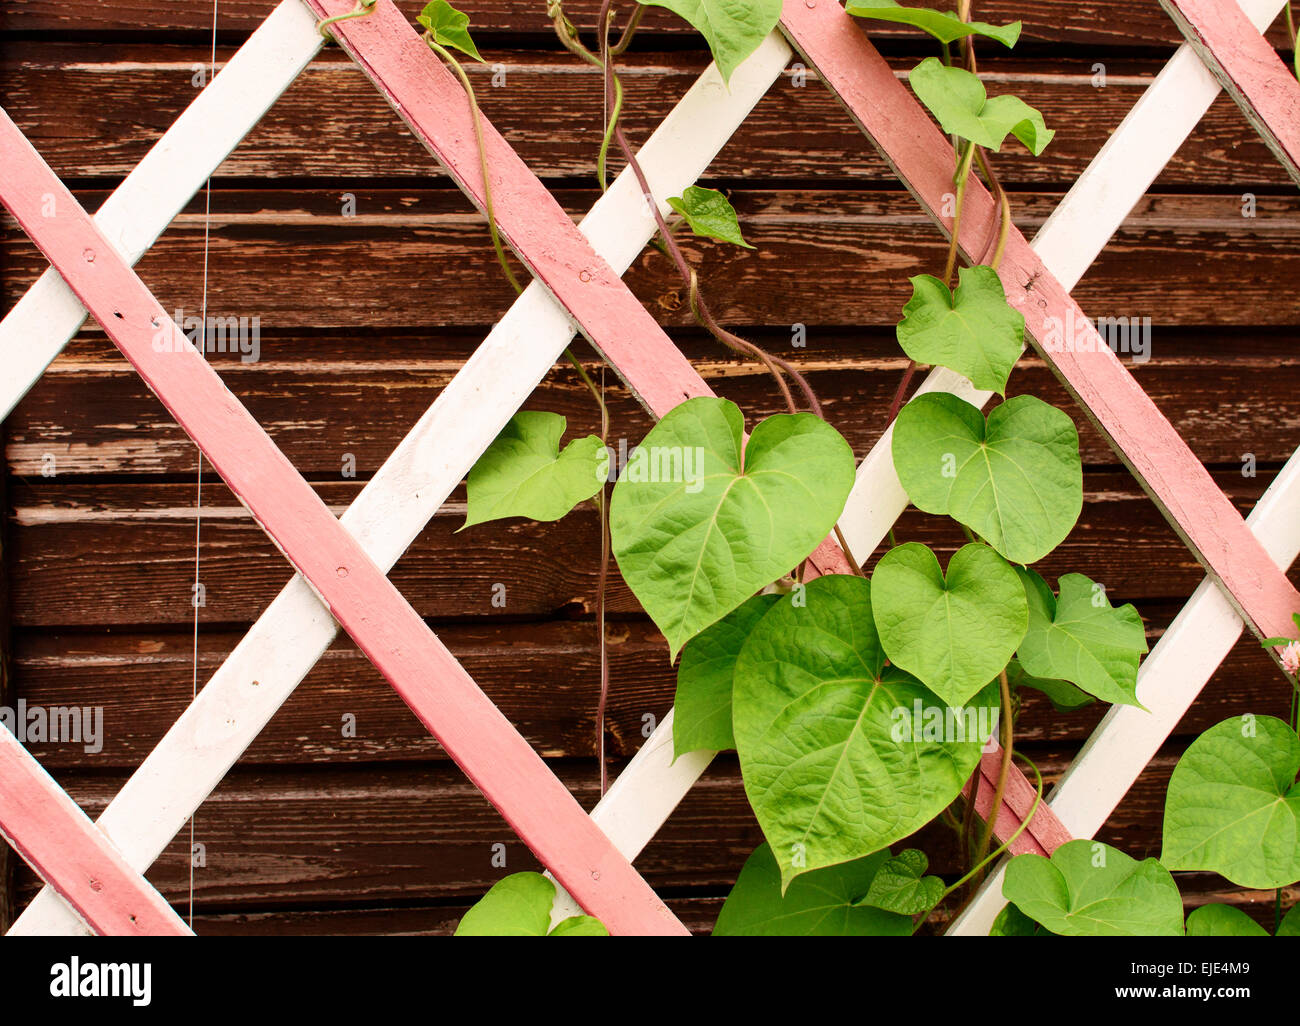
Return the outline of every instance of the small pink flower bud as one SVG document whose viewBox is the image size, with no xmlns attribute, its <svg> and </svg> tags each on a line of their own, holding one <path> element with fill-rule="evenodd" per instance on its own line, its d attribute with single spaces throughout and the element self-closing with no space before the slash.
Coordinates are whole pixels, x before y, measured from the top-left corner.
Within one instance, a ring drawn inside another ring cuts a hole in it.
<svg viewBox="0 0 1300 1026">
<path fill-rule="evenodd" d="M 1281 661 L 1285 670 L 1293 676 L 1300 675 L 1300 641 L 1295 641 L 1286 646 L 1283 650 L 1281 656 Z"/>
</svg>

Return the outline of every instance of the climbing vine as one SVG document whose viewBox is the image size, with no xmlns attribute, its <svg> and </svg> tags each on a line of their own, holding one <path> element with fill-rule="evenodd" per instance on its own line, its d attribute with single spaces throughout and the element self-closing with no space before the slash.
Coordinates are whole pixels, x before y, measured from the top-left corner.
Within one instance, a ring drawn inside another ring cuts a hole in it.
<svg viewBox="0 0 1300 1026">
<path fill-rule="evenodd" d="M 1026 689 L 1042 692 L 1061 716 L 1096 701 L 1141 707 L 1136 684 L 1147 635 L 1134 606 L 1113 604 L 1103 585 L 1076 571 L 1051 582 L 1034 568 L 1068 537 L 1082 512 L 1082 465 L 1076 428 L 1069 414 L 1029 395 L 1007 397 L 1008 380 L 1024 348 L 1025 317 L 1008 300 L 998 272 L 1012 224 L 1011 202 L 991 163 L 1010 138 L 1037 156 L 1054 138 L 1039 111 L 1012 94 L 988 95 L 977 70 L 976 40 L 1014 48 L 1022 27 L 972 21 L 970 0 L 951 12 L 901 6 L 893 0 L 849 0 L 851 16 L 911 26 L 935 39 L 940 50 L 907 73 L 910 88 L 953 142 L 952 233 L 942 265 L 914 278 L 895 333 L 909 364 L 882 419 L 899 481 L 915 508 L 956 522 L 968 540 L 944 565 L 924 543 L 894 540 L 869 575 L 856 565 L 836 525 L 851 498 L 857 464 L 852 447 L 828 421 L 812 384 L 792 363 L 723 327 L 708 305 L 708 276 L 690 262 L 676 239 L 679 231 L 753 250 L 726 195 L 696 185 L 662 201 L 679 219 L 671 225 L 655 201 L 657 249 L 680 277 L 693 317 L 719 345 L 763 367 L 787 410 L 746 427 L 744 411 L 725 398 L 694 397 L 664 415 L 620 469 L 609 447 L 610 415 L 601 390 L 571 351 L 566 355 L 599 408 L 601 433 L 564 442 L 566 419 L 550 412 L 518 412 L 471 470 L 465 528 L 509 517 L 554 522 L 589 500 L 600 510 L 602 559 L 597 616 L 601 658 L 601 695 L 596 717 L 602 793 L 606 785 L 604 599 L 610 557 L 678 660 L 674 752 L 734 750 L 764 842 L 747 861 L 717 920 L 715 934 L 911 934 L 954 913 L 1025 826 L 998 846 L 974 806 L 1000 807 L 1015 760 L 1024 763 L 1042 800 L 1042 774 L 1015 746 L 1015 719 Z M 1172 871 L 1212 871 L 1243 887 L 1279 889 L 1275 933 L 1300 934 L 1300 911 L 1281 912 L 1281 889 L 1300 880 L 1300 739 L 1294 698 L 1290 722 L 1254 714 L 1224 721 L 1201 736 L 1181 758 L 1168 786 L 1161 858 L 1138 861 L 1098 841 L 1074 840 L 1047 857 L 1024 855 L 1008 862 L 996 935 L 1240 934 L 1266 932 L 1234 907 L 1206 905 L 1186 917 Z M 616 62 L 634 40 L 646 6 L 667 7 L 701 31 L 726 81 L 778 24 L 782 0 L 638 0 L 615 38 L 615 3 L 604 0 L 590 46 L 559 0 L 548 0 L 546 11 L 564 48 L 602 74 L 605 122 L 595 172 L 605 190 L 610 153 L 618 151 L 646 197 L 652 193 L 621 123 L 625 97 Z M 603 934 L 590 916 L 550 924 L 554 884 L 526 872 L 502 879 L 461 922 L 459 934 Z M 491 242 L 509 282 L 520 289 L 496 230 L 481 122 L 472 82 L 453 52 L 481 61 L 464 13 L 436 0 L 417 17 L 426 44 L 456 73 L 468 94 L 478 134 Z M 980 262 L 958 267 L 960 226 L 970 177 L 980 175 L 998 203 L 999 225 Z M 923 851 L 892 848 L 936 819 L 955 830 L 969 865 L 954 884 L 931 874 Z M 987 413 L 954 395 L 911 387 L 924 367 L 947 367 L 998 399 Z M 854 572 L 816 575 L 810 560 L 827 535 L 836 535 Z M 981 802 L 979 763 L 995 741 L 1002 748 L 992 795 Z M 1274 638 L 1293 681 L 1300 670 L 1300 640 Z M 362 0 L 348 17 L 363 17 L 374 4 Z"/>
</svg>

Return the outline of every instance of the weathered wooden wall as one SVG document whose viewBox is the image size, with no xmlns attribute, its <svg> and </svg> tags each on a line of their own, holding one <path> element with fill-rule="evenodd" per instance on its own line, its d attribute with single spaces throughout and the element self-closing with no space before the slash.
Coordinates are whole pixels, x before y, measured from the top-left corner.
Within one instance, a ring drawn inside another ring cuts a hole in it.
<svg viewBox="0 0 1300 1026">
<path fill-rule="evenodd" d="M 320 58 L 220 170 L 212 194 L 209 313 L 261 318 L 261 360 L 212 356 L 227 382 L 331 504 L 342 510 L 511 301 L 480 221 L 356 69 L 334 50 Z M 14 688 L 30 704 L 104 707 L 103 751 L 46 743 L 33 750 L 92 814 L 103 806 L 190 699 L 196 451 L 95 327 L 86 329 L 9 419 L 5 438 L 7 577 L 12 596 Z M 208 863 L 193 874 L 199 932 L 441 932 L 500 875 L 532 865 L 526 852 L 349 642 L 338 642 L 198 815 L 196 830 Z M 1300 307 L 1288 299 L 1300 271 L 1300 199 L 1231 101 L 1221 98 L 1075 292 L 1090 316 L 1151 317 L 1152 357 L 1133 371 L 1244 512 L 1300 440 Z M 832 418 L 861 456 L 875 440 L 904 363 L 891 335 L 914 273 L 936 270 L 941 238 L 815 78 L 801 88 L 787 75 L 715 163 L 707 184 L 730 189 L 756 253 L 692 243 L 720 317 L 785 352 L 809 372 Z M 594 800 L 596 519 L 584 510 L 556 525 L 492 524 L 452 537 L 463 516 L 463 490 L 433 522 L 394 571 L 394 580 L 504 710 L 587 803 Z M 69 2 L 0 0 L 0 101 L 87 205 L 95 206 L 194 96 L 194 66 L 206 63 L 212 6 L 200 0 Z M 981 50 L 994 90 L 1013 90 L 1043 109 L 1058 137 L 1041 159 L 1010 150 L 996 162 L 1024 230 L 1040 223 L 1172 51 L 1177 33 L 1153 2 L 996 2 L 975 5 L 986 20 L 1026 19 L 1025 39 L 1012 57 Z M 467 0 L 484 54 L 508 68 L 501 88 L 475 68 L 485 112 L 576 215 L 591 205 L 600 128 L 599 77 L 560 51 L 547 30 L 543 1 Z M 1084 570 L 1140 608 L 1155 639 L 1202 576 L 1196 565 L 1102 440 L 1079 417 L 1087 468 L 1085 513 L 1047 571 Z M 744 858 L 759 840 L 732 758 L 719 760 L 637 864 L 693 927 L 707 928 Z M 203 493 L 200 681 L 211 673 L 288 577 L 287 564 L 209 471 Z M 1241 711 L 1285 714 L 1286 684 L 1247 637 L 1102 835 L 1136 855 L 1158 854 L 1164 784 L 1179 752 L 1198 731 Z M 621 584 L 613 589 L 611 747 L 623 759 L 636 749 L 644 723 L 670 707 L 674 681 L 661 641 Z M 701 47 L 669 14 L 653 11 L 627 63 L 629 133 L 643 139 L 706 63 Z M 669 267 L 649 252 L 627 278 L 716 388 L 757 417 L 779 408 L 762 373 L 729 359 L 691 327 Z M 198 199 L 139 266 L 163 303 L 196 315 L 201 305 L 205 217 Z M 1030 699 L 1021 734 L 1049 777 L 1063 767 L 1100 716 L 1095 710 L 1064 718 Z M 566 413 L 573 431 L 595 428 L 592 406 L 572 373 L 559 369 L 529 405 Z M 9 224 L 0 251 L 5 310 L 45 266 Z M 149 875 L 182 908 L 189 906 L 189 835 L 178 838 Z M 271 0 L 222 0 L 219 60 L 273 7 Z M 1070 406 L 1039 360 L 1024 359 L 1012 388 Z M 609 376 L 615 435 L 637 440 L 649 422 Z M 883 25 L 875 33 L 900 71 L 931 51 L 915 37 Z M 898 533 L 950 551 L 961 538 L 909 513 Z M 1208 874 L 1181 881 L 1193 903 L 1232 888 Z M 946 836 L 922 838 L 941 870 L 956 864 Z M 14 887 L 21 907 L 37 884 L 23 866 Z M 599 4 L 574 0 L 572 16 L 590 25 Z M 793 324 L 807 325 L 807 348 L 789 347 Z M 1262 915 L 1261 895 L 1230 895 Z M 506 844 L 506 867 L 492 865 L 495 843 Z M 341 736 L 346 715 L 356 715 L 357 737 Z M 491 604 L 496 583 L 507 587 L 504 609 Z M 58 476 L 41 474 L 50 453 Z"/>
</svg>

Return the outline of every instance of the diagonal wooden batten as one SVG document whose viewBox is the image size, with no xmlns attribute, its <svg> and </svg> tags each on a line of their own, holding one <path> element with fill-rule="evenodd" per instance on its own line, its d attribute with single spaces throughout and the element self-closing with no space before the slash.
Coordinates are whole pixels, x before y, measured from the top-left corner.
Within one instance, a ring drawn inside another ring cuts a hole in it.
<svg viewBox="0 0 1300 1026">
<path fill-rule="evenodd" d="M 173 124 L 95 214 L 95 222 L 127 262 L 134 265 L 312 59 L 324 43 L 314 19 L 298 0 L 283 0 Z M 0 384 L 0 420 L 5 419 L 85 322 L 88 313 L 58 273 L 49 268 L 0 322 L 0 365 L 6 369 Z"/>
<path fill-rule="evenodd" d="M 328 648 L 339 628 L 302 577 L 293 578 L 107 807 L 96 824 L 140 871 L 147 869 Z M 390 569 L 572 340 L 575 330 L 567 314 L 536 281 L 527 288 L 362 491 L 341 521 L 379 565 Z M 784 68 L 792 52 L 778 33 L 772 35 L 733 73 L 728 89 L 714 66 L 704 71 L 642 148 L 638 156 L 663 213 L 669 212 L 665 197 L 677 195 L 698 178 Z M 630 170 L 623 171 L 583 221 L 579 229 L 613 266 L 625 271 L 652 236 L 656 226 Z M 84 928 L 52 889 L 47 887 L 35 897 L 10 930 L 11 935 L 72 934 Z M 677 763 L 679 770 L 696 762 L 691 755 Z"/>
<path fill-rule="evenodd" d="M 571 316 L 582 333 L 649 412 L 659 419 L 684 400 L 715 394 L 606 260 L 596 251 L 542 183 L 488 120 L 479 116 L 495 214 L 501 237 Z M 485 216 L 487 204 L 473 110 L 459 80 L 421 39 L 404 14 L 389 0 L 378 0 L 373 14 L 332 26 L 344 48 L 415 135 Z M 850 572 L 849 564 L 833 540 L 825 540 L 810 560 L 819 572 Z M 322 19 L 347 12 L 354 6 L 346 0 L 303 0 Z"/>
<path fill-rule="evenodd" d="M 141 876 L 8 730 L 0 727 L 0 834 L 48 885 L 54 888 L 90 929 L 99 934 L 132 936 L 191 935 L 189 929 L 160 894 Z"/>
<path fill-rule="evenodd" d="M 247 412 L 99 230 L 6 114 L 0 114 L 0 153 L 4 159 L 0 199 L 186 432 L 193 438 L 234 493 L 313 588 L 336 620 L 524 841 L 586 909 L 616 934 L 686 934 L 686 930 L 604 835 L 542 760 L 480 689 Z"/>
<path fill-rule="evenodd" d="M 1300 185 L 1300 83 L 1241 9 L 1229 0 L 1161 0 L 1161 4 L 1192 47 L 1238 106 L 1296 183 Z"/>
</svg>

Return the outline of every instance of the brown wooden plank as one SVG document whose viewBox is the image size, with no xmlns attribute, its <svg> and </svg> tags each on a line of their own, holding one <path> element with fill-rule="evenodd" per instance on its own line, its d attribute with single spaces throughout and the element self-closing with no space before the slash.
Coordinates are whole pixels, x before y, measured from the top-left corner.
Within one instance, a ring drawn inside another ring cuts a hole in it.
<svg viewBox="0 0 1300 1026">
<path fill-rule="evenodd" d="M 350 336 L 263 337 L 260 362 L 245 364 L 234 354 L 212 354 L 224 378 L 302 472 L 324 479 L 340 479 L 349 453 L 361 478 L 376 470 L 477 345 L 481 335 L 370 338 Z M 1300 356 L 1290 338 L 1274 331 L 1235 331 L 1228 346 L 1217 333 L 1151 327 L 1150 360 L 1131 365 L 1138 380 L 1205 463 L 1239 465 L 1247 452 L 1260 464 L 1284 462 L 1300 439 Z M 51 369 L 11 416 L 6 458 L 13 473 L 28 479 L 41 477 L 52 455 L 59 476 L 193 474 L 195 448 L 112 347 L 86 334 Z M 802 348 L 793 348 L 791 331 L 766 331 L 754 338 L 804 368 L 826 405 L 833 422 L 861 455 L 875 443 L 906 361 L 890 331 L 851 333 L 811 326 Z M 783 408 L 770 379 L 757 364 L 740 362 L 696 334 L 676 332 L 681 347 L 710 384 L 757 419 Z M 562 364 L 529 401 L 529 407 L 565 414 L 573 435 L 599 430 L 593 402 L 570 368 Z M 606 376 L 614 436 L 635 445 L 652 424 L 611 373 Z M 1012 379 L 1012 388 L 1072 410 L 1072 402 L 1039 358 L 1023 358 Z M 1082 416 L 1076 416 L 1086 463 L 1113 464 L 1113 452 Z"/>
<path fill-rule="evenodd" d="M 484 326 L 496 321 L 514 297 L 491 255 L 485 230 L 458 194 L 440 190 L 357 192 L 358 216 L 342 216 L 336 192 L 215 193 L 209 272 L 209 314 L 260 318 L 263 331 L 288 331 L 304 327 L 345 327 L 383 333 L 398 327 Z M 906 193 L 890 192 L 738 192 L 734 198 L 756 253 L 712 243 L 686 245 L 699 262 L 719 319 L 734 325 L 894 326 L 910 292 L 907 277 L 941 267 L 945 245 Z M 1243 218 L 1237 196 L 1147 196 L 1073 294 L 1089 316 L 1151 317 L 1153 327 L 1243 324 L 1293 326 L 1300 323 L 1300 306 L 1275 302 L 1279 285 L 1300 276 L 1300 197 L 1259 197 L 1257 218 Z M 197 312 L 201 305 L 204 218 L 198 211 L 179 218 L 139 265 L 141 275 L 168 308 Z M 649 249 L 626 277 L 633 289 L 667 325 L 689 322 L 675 272 L 663 257 Z M 5 302 L 11 304 L 47 265 L 30 243 L 15 239 L 6 246 Z M 1057 202 L 1055 196 L 1017 196 L 1018 226 L 1031 233 Z M 562 192 L 559 197 L 571 210 L 584 211 L 596 197 L 588 192 Z"/>
<path fill-rule="evenodd" d="M 211 60 L 208 47 L 15 41 L 1 50 L 0 87 L 8 111 L 62 177 L 114 178 L 129 172 L 195 95 L 194 68 Z M 417 177 L 445 181 L 445 177 L 355 66 L 334 50 L 309 68 L 219 170 L 218 177 L 297 178 Z M 1013 92 L 1039 108 L 1059 135 L 1040 158 L 1017 147 L 996 162 L 1003 179 L 1010 185 L 1053 185 L 1077 178 L 1162 66 L 1158 60 L 1108 60 L 1104 88 L 1096 87 L 1095 56 L 1047 61 L 999 56 L 989 51 L 983 60 L 991 93 Z M 528 50 L 490 53 L 490 62 L 506 66 L 504 86 L 489 65 L 472 68 L 485 113 L 542 178 L 592 180 L 601 131 L 600 73 L 582 64 Z M 873 149 L 865 145 L 831 93 L 810 77 L 800 89 L 788 73 L 760 103 L 710 169 L 709 177 L 731 181 L 798 180 L 893 184 L 893 176 Z M 1287 188 L 1290 182 L 1230 99 L 1216 103 L 1155 186 L 1234 189 Z M 645 139 L 695 79 L 701 65 L 697 54 L 668 53 L 638 55 L 623 71 L 627 99 L 624 123 L 632 139 Z M 902 57 L 893 59 L 900 76 L 916 62 Z"/>
<path fill-rule="evenodd" d="M 450 768 L 323 769 L 315 773 L 236 770 L 199 810 L 195 839 L 203 845 L 207 865 L 194 871 L 196 912 L 356 906 L 463 898 L 481 894 L 501 876 L 537 866 L 482 797 Z M 700 894 L 724 895 L 761 835 L 746 802 L 734 759 L 720 759 L 696 786 L 635 864 L 656 889 L 690 888 Z M 1178 753 L 1173 751 L 1156 759 L 1098 837 L 1138 858 L 1158 853 L 1165 789 Z M 190 876 L 188 832 L 171 845 L 147 875 L 171 901 L 187 900 Z M 946 826 L 929 826 L 906 842 L 928 852 L 934 872 L 951 875 L 958 867 L 957 849 Z M 69 790 L 93 815 L 121 783 L 118 777 L 64 774 Z M 586 806 L 595 799 L 595 769 L 565 763 L 557 770 Z M 1026 749 L 1050 783 L 1062 771 L 1071 749 Z M 26 872 L 20 876 L 20 901 L 29 900 L 37 882 Z M 493 866 L 493 844 L 505 844 L 506 866 Z"/>
<path fill-rule="evenodd" d="M 193 484 L 58 485 L 48 490 L 32 482 L 18 484 L 14 543 L 14 621 L 16 626 L 182 625 L 190 622 L 194 555 Z M 463 520 L 463 490 L 434 520 L 394 569 L 392 579 L 423 616 L 438 620 L 550 618 L 593 613 L 598 565 L 597 521 L 594 509 L 586 505 L 555 524 L 508 521 L 487 524 L 453 537 Z M 1204 576 L 1196 563 L 1126 472 L 1090 474 L 1085 484 L 1085 510 L 1070 538 L 1041 564 L 1049 576 L 1082 569 L 1123 600 L 1185 598 Z M 288 566 L 254 522 L 217 486 L 206 487 L 202 561 L 206 600 L 201 619 L 208 624 L 246 624 L 257 617 L 289 577 Z M 944 554 L 959 546 L 963 537 L 945 520 L 910 511 L 899 523 L 898 539 L 925 541 Z M 1270 480 L 1267 472 L 1251 480 L 1223 471 L 1217 481 L 1244 511 Z M 620 579 L 611 580 L 610 609 L 614 614 L 637 613 L 637 605 Z M 340 512 L 356 485 L 332 483 L 317 486 L 330 506 Z M 505 585 L 505 607 L 492 607 L 494 584 Z"/>
<path fill-rule="evenodd" d="M 187 633 L 75 633 L 24 633 L 17 638 L 16 669 L 20 695 L 29 710 L 82 709 L 82 724 L 101 723 L 80 736 L 32 745 L 43 764 L 53 772 L 92 766 L 98 771 L 133 768 L 140 763 L 189 703 L 192 643 Z M 547 757 L 594 758 L 594 719 L 599 677 L 592 621 L 461 625 L 440 627 L 439 636 L 529 741 Z M 435 761 L 445 758 L 438 745 L 400 703 L 350 642 L 336 643 L 244 756 L 243 765 L 338 764 Z M 614 757 L 630 757 L 673 702 L 677 670 L 668 663 L 663 641 L 650 623 L 636 619 L 609 625 L 612 686 L 608 710 L 608 749 Z M 1261 646 L 1242 640 L 1178 728 L 1179 735 L 1195 735 L 1244 708 L 1286 714 L 1286 694 Z M 1039 693 L 1025 690 L 1016 735 L 1027 742 L 1082 742 L 1106 710 L 1101 703 L 1067 716 L 1056 713 Z M 200 639 L 200 682 L 206 681 L 240 638 L 232 632 L 205 632 Z M 1169 604 L 1142 604 L 1153 645 L 1177 610 Z M 346 737 L 345 723 L 356 726 Z"/>
<path fill-rule="evenodd" d="M 1153 4 L 1132 0 L 1096 0 L 1085 7 L 1060 0 L 1048 0 L 1028 7 L 1010 0 L 987 0 L 978 7 L 979 18 L 997 23 L 1021 19 L 1025 24 L 1022 45 L 1044 42 L 1058 42 L 1119 47 L 1162 45 L 1167 47 L 1181 41 L 1177 31 Z M 54 6 L 37 0 L 7 0 L 0 8 L 0 32 L 67 32 L 140 34 L 167 31 L 210 32 L 212 8 L 194 0 L 156 0 L 146 12 L 126 0 L 66 0 Z M 471 28 L 479 35 L 490 31 L 533 35 L 548 46 L 552 38 L 543 3 L 521 3 L 517 0 L 477 0 L 464 6 L 472 15 Z M 219 26 L 223 32 L 249 33 L 275 7 L 274 0 L 221 0 Z M 644 37 L 689 35 L 689 27 L 665 11 L 651 11 L 643 26 Z M 572 19 L 591 36 L 600 8 L 599 0 L 568 0 L 564 6 Z M 917 48 L 927 47 L 926 37 L 900 27 L 877 22 L 867 22 L 872 37 L 906 39 Z M 401 0 L 399 7 L 413 17 L 423 6 L 423 0 Z M 1284 33 L 1275 28 L 1269 37 L 1284 46 Z M 940 0 L 928 6 L 950 10 L 956 5 Z"/>
</svg>

